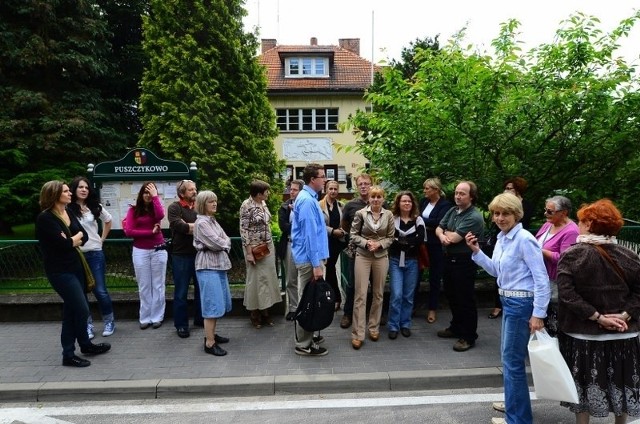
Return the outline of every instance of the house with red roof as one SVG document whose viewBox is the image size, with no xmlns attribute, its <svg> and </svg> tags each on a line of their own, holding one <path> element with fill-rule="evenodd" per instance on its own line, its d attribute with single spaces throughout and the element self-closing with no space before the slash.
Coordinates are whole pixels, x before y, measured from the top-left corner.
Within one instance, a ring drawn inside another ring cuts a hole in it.
<svg viewBox="0 0 640 424">
<path fill-rule="evenodd" d="M 372 82 L 373 72 L 379 69 L 360 56 L 360 40 L 356 38 L 339 39 L 338 45 L 318 45 L 317 39 L 312 37 L 309 45 L 279 45 L 275 39 L 262 39 L 260 62 L 266 68 L 268 83 L 268 97 L 275 112 L 279 135 L 275 141 L 276 152 L 287 164 L 287 179 L 301 178 L 304 166 L 311 162 L 324 164 L 327 178 L 340 181 L 340 192 L 349 192 L 352 186 L 346 184 L 350 176 L 355 176 L 368 165 L 367 160 L 359 153 L 340 150 L 338 146 L 351 146 L 355 144 L 355 136 L 349 132 L 340 131 L 339 126 L 358 110 L 365 110 L 367 106 L 363 99 L 365 92 Z"/>
</svg>

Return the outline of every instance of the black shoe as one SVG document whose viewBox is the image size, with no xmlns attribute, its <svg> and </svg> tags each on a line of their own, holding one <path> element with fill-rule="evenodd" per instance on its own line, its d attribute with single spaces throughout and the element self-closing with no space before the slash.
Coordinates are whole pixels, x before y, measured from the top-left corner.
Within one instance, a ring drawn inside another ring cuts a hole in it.
<svg viewBox="0 0 640 424">
<path fill-rule="evenodd" d="M 74 355 L 74 356 L 66 358 L 63 358 L 62 364 L 63 366 L 80 367 L 87 367 L 91 365 L 90 361 L 79 357 Z"/>
<path fill-rule="evenodd" d="M 156 322 L 152 323 L 152 327 L 153 329 L 157 329 L 161 327 L 163 323 L 161 322 L 163 321 L 158 321 L 160 322 Z"/>
<path fill-rule="evenodd" d="M 285 318 L 288 321 L 293 321 L 295 318 L 295 312 L 288 312 Z"/>
<path fill-rule="evenodd" d="M 214 339 L 215 343 L 227 343 L 229 342 L 229 338 L 223 336 L 217 335 L 219 334 L 214 334 Z"/>
<path fill-rule="evenodd" d="M 151 324 L 149 323 L 141 323 L 139 327 L 140 327 L 140 329 L 144 330 L 150 327 Z"/>
<path fill-rule="evenodd" d="M 187 338 L 190 336 L 190 332 L 188 328 L 182 327 L 181 327 L 177 329 L 177 333 L 180 338 Z"/>
<path fill-rule="evenodd" d="M 306 348 L 295 347 L 294 351 L 295 351 L 296 354 L 303 356 L 323 356 L 327 354 L 328 352 L 329 351 L 325 348 L 321 347 L 316 347 L 312 345 Z"/>
<path fill-rule="evenodd" d="M 470 349 L 475 346 L 475 342 L 469 342 L 463 339 L 459 339 L 453 346 L 453 350 L 459 352 L 464 352 Z"/>
<path fill-rule="evenodd" d="M 389 339 L 395 340 L 397 338 L 398 334 L 398 332 L 396 331 L 389 331 L 388 335 Z"/>
<path fill-rule="evenodd" d="M 443 338 L 457 338 L 458 336 L 454 333 L 452 332 L 450 328 L 446 328 L 446 329 L 438 331 L 437 334 L 438 337 Z"/>
<path fill-rule="evenodd" d="M 205 342 L 204 349 L 204 351 L 209 354 L 211 354 L 215 356 L 225 356 L 228 352 L 217 345 L 219 344 L 215 344 L 211 347 L 207 347 Z"/>
<path fill-rule="evenodd" d="M 411 330 L 408 328 L 401 328 L 401 334 L 405 337 L 410 337 L 411 335 Z"/>
<path fill-rule="evenodd" d="M 317 335 L 319 336 L 313 336 L 312 340 L 317 346 L 325 341 L 325 338 L 321 335 Z"/>
<path fill-rule="evenodd" d="M 488 316 L 489 319 L 495 319 L 501 316 L 502 314 L 502 309 L 500 309 L 496 312 L 492 311 Z"/>
<path fill-rule="evenodd" d="M 91 344 L 84 346 L 82 346 L 80 350 L 81 350 L 82 354 L 87 355 L 96 355 L 105 353 L 110 350 L 111 346 L 109 343 L 100 343 L 98 344 Z"/>
</svg>

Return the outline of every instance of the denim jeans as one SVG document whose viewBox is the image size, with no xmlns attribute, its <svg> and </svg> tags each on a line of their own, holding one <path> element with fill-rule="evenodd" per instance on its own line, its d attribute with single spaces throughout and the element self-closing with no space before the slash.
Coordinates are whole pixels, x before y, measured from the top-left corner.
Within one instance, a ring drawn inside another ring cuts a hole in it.
<svg viewBox="0 0 640 424">
<path fill-rule="evenodd" d="M 79 266 L 78 269 L 63 273 L 48 274 L 47 277 L 54 290 L 59 294 L 63 301 L 63 315 L 61 335 L 62 354 L 65 359 L 74 356 L 76 339 L 81 347 L 91 344 L 87 333 L 87 319 L 89 315 L 89 308 L 84 291 L 84 272 Z"/>
<path fill-rule="evenodd" d="M 399 331 L 400 328 L 411 328 L 415 284 L 418 274 L 418 263 L 417 259 L 405 259 L 405 266 L 401 268 L 399 258 L 391 256 L 389 264 L 390 286 L 389 316 L 387 324 L 389 331 Z"/>
<path fill-rule="evenodd" d="M 105 274 L 106 262 L 104 252 L 100 250 L 84 252 L 84 255 L 94 277 L 95 281 L 95 286 L 93 293 L 98 303 L 101 314 L 104 320 L 108 318 L 113 319 L 113 311 L 112 302 L 106 286 Z"/>
<path fill-rule="evenodd" d="M 444 278 L 444 288 L 452 314 L 452 319 L 450 324 L 450 328 L 452 332 L 472 345 L 478 337 L 477 332 L 477 324 L 478 318 L 474 284 L 477 267 L 471 258 L 471 253 L 467 254 L 461 254 L 445 255 Z"/>
<path fill-rule="evenodd" d="M 174 284 L 173 313 L 174 328 L 189 328 L 188 303 L 188 292 L 190 281 L 193 281 L 194 287 L 194 300 L 193 304 L 194 314 L 194 325 L 198 324 L 202 324 L 203 320 L 201 310 L 201 305 L 200 292 L 195 269 L 195 256 L 171 254 L 172 266 L 172 272 Z"/>
<path fill-rule="evenodd" d="M 527 298 L 506 297 L 501 296 L 503 311 L 501 341 L 501 354 L 505 395 L 506 419 L 507 423 L 529 424 L 533 423 L 530 398 L 525 366 L 525 361 L 528 354 L 527 347 L 530 335 L 529 323 L 533 310 L 533 297 Z"/>
</svg>

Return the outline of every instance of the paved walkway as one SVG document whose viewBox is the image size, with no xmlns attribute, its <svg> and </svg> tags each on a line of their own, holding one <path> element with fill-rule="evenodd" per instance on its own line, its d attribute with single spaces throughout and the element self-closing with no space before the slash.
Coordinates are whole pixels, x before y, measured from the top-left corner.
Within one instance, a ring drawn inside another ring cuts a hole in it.
<svg viewBox="0 0 640 424">
<path fill-rule="evenodd" d="M 293 353 L 293 324 L 277 316 L 275 327 L 256 330 L 251 326 L 247 317 L 225 317 L 219 321 L 218 333 L 230 337 L 231 342 L 223 346 L 229 353 L 223 358 L 203 353 L 203 328 L 193 329 L 189 339 L 179 339 L 170 320 L 159 329 L 140 330 L 135 320 L 118 321 L 115 335 L 102 339 L 100 324 L 94 342 L 106 341 L 112 344 L 112 350 L 106 354 L 89 358 L 92 362 L 91 367 L 79 369 L 61 366 L 60 322 L 0 323 L 0 401 L 41 401 L 71 399 L 79 400 L 149 398 L 189 396 L 222 396 L 317 393 L 482 387 L 502 387 L 499 351 L 500 321 L 487 319 L 488 309 L 480 309 L 479 314 L 479 339 L 475 348 L 463 353 L 452 351 L 454 340 L 437 338 L 436 331 L 447 326 L 450 316 L 449 311 L 441 311 L 436 324 L 427 324 L 423 316 L 414 318 L 412 337 L 389 340 L 384 326 L 378 343 L 366 340 L 359 352 L 351 348 L 350 331 L 339 327 L 340 312 L 329 328 L 322 332 L 329 355 L 322 357 L 303 357 Z"/>
</svg>

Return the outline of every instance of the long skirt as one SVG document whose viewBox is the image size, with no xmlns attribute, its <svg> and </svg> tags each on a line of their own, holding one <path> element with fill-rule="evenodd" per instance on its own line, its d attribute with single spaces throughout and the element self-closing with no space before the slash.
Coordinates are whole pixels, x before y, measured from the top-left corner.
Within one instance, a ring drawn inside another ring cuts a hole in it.
<svg viewBox="0 0 640 424">
<path fill-rule="evenodd" d="M 243 303 L 247 310 L 264 310 L 270 307 L 274 304 L 282 300 L 276 268 L 275 257 L 275 250 L 272 241 L 269 245 L 270 253 L 254 265 L 245 260 L 246 272 L 244 299 Z"/>
<path fill-rule="evenodd" d="M 640 416 L 640 343 L 638 337 L 606 341 L 596 341 L 577 339 L 560 332 L 558 336 L 560 350 L 569 367 L 576 385 L 579 398 L 579 404 L 561 402 L 562 406 L 568 407 L 573 413 L 582 413 L 586 412 L 595 417 L 607 417 L 612 411 L 616 417 L 625 414 L 635 417 Z"/>
</svg>

